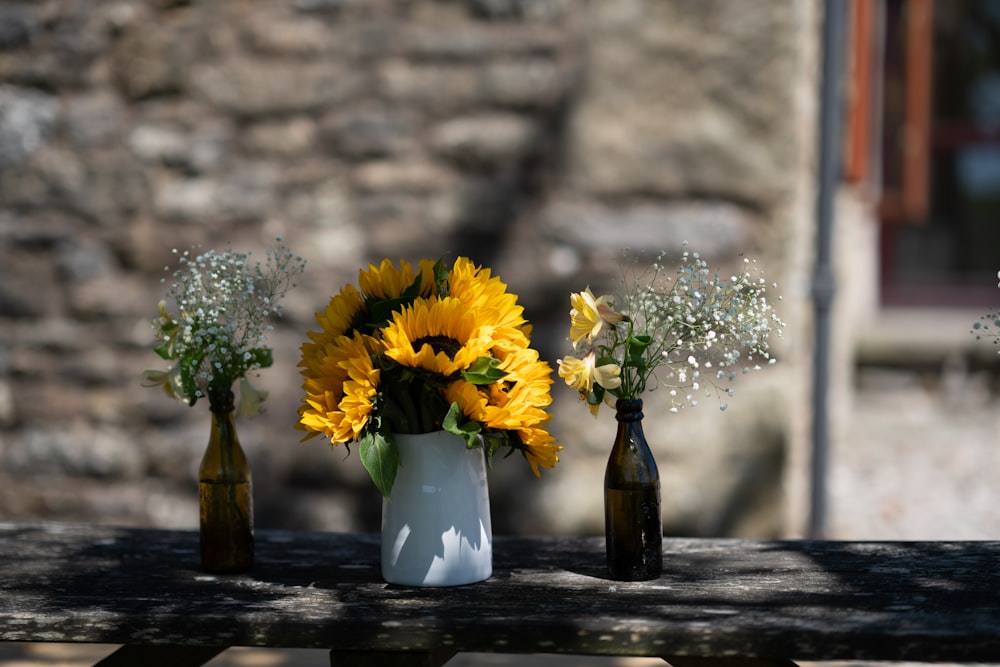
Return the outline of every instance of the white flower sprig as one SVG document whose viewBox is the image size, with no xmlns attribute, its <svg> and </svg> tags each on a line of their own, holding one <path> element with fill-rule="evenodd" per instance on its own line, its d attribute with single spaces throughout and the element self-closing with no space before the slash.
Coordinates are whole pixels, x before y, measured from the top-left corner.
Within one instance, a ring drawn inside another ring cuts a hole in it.
<svg viewBox="0 0 1000 667">
<path fill-rule="evenodd" d="M 703 389 L 707 395 L 716 394 L 724 411 L 727 406 L 725 398 L 734 394 L 730 384 L 739 375 L 775 362 L 769 351 L 769 335 L 781 336 L 783 323 L 766 298 L 767 284 L 755 262 L 746 258 L 743 271 L 726 279 L 711 270 L 699 254 L 685 250 L 673 277 L 664 264 L 665 253 L 660 253 L 652 264 L 644 268 L 627 250 L 622 257 L 622 292 L 617 307 L 613 296 L 594 297 L 589 288 L 571 295 L 571 340 L 575 351 L 583 344 L 583 356 L 566 356 L 559 360 L 559 375 L 585 399 L 595 417 L 602 402 L 618 399 L 638 399 L 647 391 L 661 386 L 668 393 L 671 411 L 696 405 Z"/>
<path fill-rule="evenodd" d="M 250 254 L 227 249 L 220 253 L 212 250 L 196 256 L 190 251 L 173 251 L 179 258 L 179 266 L 173 273 L 167 294 L 178 310 L 177 318 L 170 314 L 166 300 L 159 302 L 159 316 L 153 323 L 159 345 L 154 349 L 161 358 L 177 362 L 169 371 L 146 371 L 145 376 L 155 386 L 162 386 L 169 395 L 193 405 L 200 398 L 212 393 L 230 391 L 235 382 L 240 381 L 240 412 L 247 415 L 256 412 L 267 393 L 255 390 L 246 378 L 247 373 L 271 366 L 273 353 L 266 345 L 267 334 L 272 328 L 268 320 L 281 314 L 281 299 L 295 284 L 292 278 L 305 270 L 305 260 L 292 254 L 279 238 L 277 248 L 267 250 L 265 263 L 250 261 Z"/>
<path fill-rule="evenodd" d="M 986 340 L 990 341 L 995 345 L 1000 346 L 1000 313 L 995 310 L 991 310 L 981 316 L 979 320 L 973 323 L 972 328 L 972 332 L 976 337 L 977 340 Z M 1000 270 L 996 275 L 1000 280 Z M 996 351 L 1000 355 L 1000 348 Z M 1000 282 L 997 286 L 1000 287 Z"/>
</svg>

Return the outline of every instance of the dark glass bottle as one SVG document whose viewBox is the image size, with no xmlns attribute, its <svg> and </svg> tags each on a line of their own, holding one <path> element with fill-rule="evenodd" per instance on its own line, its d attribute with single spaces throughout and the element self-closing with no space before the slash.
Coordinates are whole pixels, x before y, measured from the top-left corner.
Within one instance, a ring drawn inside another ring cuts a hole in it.
<svg viewBox="0 0 1000 667">
<path fill-rule="evenodd" d="M 249 571 L 253 564 L 254 541 L 252 483 L 251 468 L 239 442 L 235 428 L 233 392 L 210 393 L 209 398 L 212 420 L 210 440 L 199 470 L 200 525 L 201 558 L 204 571 L 218 573 Z"/>
<path fill-rule="evenodd" d="M 615 580 L 636 581 L 658 578 L 662 570 L 662 530 L 659 475 L 656 463 L 644 435 L 642 425 L 642 399 L 616 401 L 617 436 L 607 465 L 605 480 L 606 549 L 609 575 Z"/>
</svg>

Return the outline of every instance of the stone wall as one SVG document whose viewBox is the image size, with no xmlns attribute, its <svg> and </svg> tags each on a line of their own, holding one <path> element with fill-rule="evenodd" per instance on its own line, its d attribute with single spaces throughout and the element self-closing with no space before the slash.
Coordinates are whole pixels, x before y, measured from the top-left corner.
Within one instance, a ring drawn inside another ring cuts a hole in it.
<svg viewBox="0 0 1000 667">
<path fill-rule="evenodd" d="M 782 286 L 790 332 L 801 330 L 813 104 L 816 3 L 791 0 L 738 4 L 723 0 L 326 0 L 202 2 L 171 0 L 51 0 L 3 3 L 0 13 L 0 518 L 36 517 L 190 527 L 196 523 L 193 473 L 208 436 L 208 409 L 178 405 L 140 383 L 143 369 L 161 367 L 153 352 L 151 325 L 172 248 L 231 246 L 259 254 L 279 235 L 310 263 L 271 339 L 276 359 L 258 383 L 271 392 L 267 412 L 238 426 L 254 466 L 259 526 L 367 531 L 377 526 L 379 502 L 355 455 L 312 441 L 302 444 L 292 426 L 299 401 L 298 349 L 316 311 L 369 260 L 467 255 L 499 272 L 525 306 L 543 356 L 553 362 L 564 352 L 569 291 L 612 284 L 619 247 L 677 250 L 684 239 L 721 264 L 744 252 L 758 257 Z M 666 530 L 689 533 L 777 534 L 784 529 L 783 463 L 800 429 L 801 345 L 792 334 L 781 347 L 784 368 L 744 383 L 725 419 L 710 407 L 666 420 L 648 408 L 647 430 L 663 463 Z M 566 447 L 561 465 L 535 481 L 521 460 L 497 461 L 492 487 L 498 532 L 600 532 L 603 464 L 615 427 L 609 414 L 594 422 L 566 387 L 557 387 L 553 432 Z"/>
</svg>

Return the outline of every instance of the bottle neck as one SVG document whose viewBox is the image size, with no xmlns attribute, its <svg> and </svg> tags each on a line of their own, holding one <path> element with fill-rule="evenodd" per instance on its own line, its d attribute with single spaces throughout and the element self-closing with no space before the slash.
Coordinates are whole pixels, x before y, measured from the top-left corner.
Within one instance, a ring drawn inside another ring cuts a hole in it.
<svg viewBox="0 0 1000 667">
<path fill-rule="evenodd" d="M 249 467 L 239 441 L 235 423 L 234 400 L 232 391 L 209 394 L 212 426 L 208 445 L 199 474 L 202 480 L 210 479 L 216 482 L 230 482 L 249 481 Z"/>
<path fill-rule="evenodd" d="M 227 413 L 232 413 L 234 409 L 234 395 L 232 391 L 225 391 L 223 392 L 209 392 L 208 397 L 212 413 L 219 417 L 223 417 Z"/>
<path fill-rule="evenodd" d="M 616 420 L 621 423 L 624 422 L 640 422 L 644 416 L 642 411 L 643 403 L 642 399 L 620 399 L 616 401 Z"/>
<path fill-rule="evenodd" d="M 228 462 L 232 454 L 232 450 L 239 447 L 236 431 L 234 407 L 234 396 L 232 391 L 209 393 L 209 399 L 213 429 L 213 440 L 217 442 L 222 452 L 223 458 Z"/>
</svg>

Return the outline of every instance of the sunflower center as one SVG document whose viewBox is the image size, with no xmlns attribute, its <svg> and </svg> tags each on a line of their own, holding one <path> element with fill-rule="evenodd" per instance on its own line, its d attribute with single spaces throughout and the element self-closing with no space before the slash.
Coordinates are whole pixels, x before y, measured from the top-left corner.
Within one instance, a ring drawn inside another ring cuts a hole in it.
<svg viewBox="0 0 1000 667">
<path fill-rule="evenodd" d="M 462 347 L 460 343 L 454 339 L 446 336 L 425 336 L 413 340 L 413 349 L 420 350 L 424 344 L 430 345 L 435 353 L 443 352 L 447 355 L 449 359 L 454 360 L 455 356 Z"/>
</svg>

